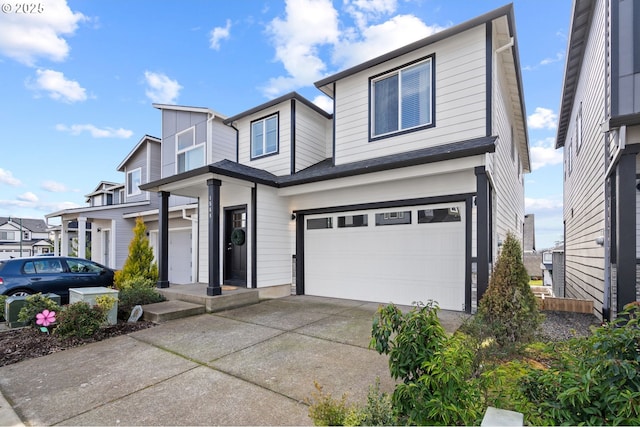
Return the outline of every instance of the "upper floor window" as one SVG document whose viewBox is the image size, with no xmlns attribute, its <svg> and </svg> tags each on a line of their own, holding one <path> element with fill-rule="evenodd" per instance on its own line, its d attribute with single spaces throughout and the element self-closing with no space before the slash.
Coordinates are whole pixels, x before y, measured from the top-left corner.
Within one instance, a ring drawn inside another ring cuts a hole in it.
<svg viewBox="0 0 640 427">
<path fill-rule="evenodd" d="M 195 135 L 195 128 L 193 127 L 175 135 L 176 139 L 177 173 L 185 172 L 205 165 L 205 144 L 203 143 L 196 144 Z"/>
<path fill-rule="evenodd" d="M 142 184 L 141 179 L 141 168 L 138 168 L 131 171 L 127 172 L 127 195 L 129 196 L 141 194 L 139 187 Z"/>
<path fill-rule="evenodd" d="M 0 231 L 0 240 L 5 241 L 16 241 L 16 235 L 14 231 Z"/>
<path fill-rule="evenodd" d="M 257 120 L 251 123 L 251 158 L 253 159 L 270 154 L 274 154 L 278 152 L 278 114 L 276 114 L 265 118 Z"/>
<path fill-rule="evenodd" d="M 433 57 L 429 58 L 371 79 L 371 129 L 372 139 L 404 131 L 419 129 L 433 125 Z"/>
</svg>

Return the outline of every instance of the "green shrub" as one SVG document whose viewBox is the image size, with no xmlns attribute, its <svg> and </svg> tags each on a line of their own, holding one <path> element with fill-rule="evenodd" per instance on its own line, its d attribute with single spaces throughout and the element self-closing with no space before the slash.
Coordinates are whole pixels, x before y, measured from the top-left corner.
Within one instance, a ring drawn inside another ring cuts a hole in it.
<svg viewBox="0 0 640 427">
<path fill-rule="evenodd" d="M 25 298 L 25 305 L 20 310 L 18 314 L 18 320 L 21 322 L 25 322 L 27 326 L 37 327 L 36 322 L 36 315 L 40 313 L 44 310 L 55 311 L 53 312 L 60 313 L 61 308 L 54 300 L 40 293 L 36 294 L 30 295 Z"/>
<path fill-rule="evenodd" d="M 117 289 L 122 289 L 123 283 L 132 278 L 137 277 L 143 277 L 150 280 L 155 283 L 158 279 L 158 269 L 157 265 L 154 261 L 153 249 L 151 247 L 146 234 L 146 227 L 141 217 L 138 217 L 133 231 L 134 235 L 129 245 L 129 249 L 128 256 L 121 271 L 117 271 L 114 277 L 114 283 Z"/>
<path fill-rule="evenodd" d="M 465 337 L 459 333 L 449 338 L 437 317 L 438 306 L 429 301 L 426 305 L 419 304 L 404 315 L 395 305 L 381 306 L 374 320 L 370 347 L 374 348 L 380 353 L 389 355 L 390 372 L 393 378 L 403 380 L 395 388 L 392 398 L 394 410 L 400 419 L 410 424 L 432 425 L 476 424 L 480 421 L 483 408 L 478 381 L 474 376 L 474 354 L 471 347 L 467 345 Z"/>
<path fill-rule="evenodd" d="M 488 288 L 479 303 L 477 321 L 486 327 L 490 334 L 494 337 L 497 344 L 502 347 L 510 346 L 531 341 L 542 320 L 535 297 L 528 283 L 530 278 L 522 261 L 522 252 L 519 242 L 512 233 L 508 233 L 503 245 L 501 252 L 491 276 Z"/>
<path fill-rule="evenodd" d="M 555 351 L 557 358 L 550 369 L 532 369 L 520 382 L 523 393 L 537 408 L 531 417 L 539 417 L 538 424 L 597 425 L 640 425 L 640 325 L 639 320 L 640 306 L 637 302 L 627 306 L 618 319 L 595 329 L 591 336 L 584 338 L 572 338 L 561 351 Z"/>
<path fill-rule="evenodd" d="M 72 337 L 83 338 L 89 337 L 95 334 L 100 328 L 107 318 L 107 313 L 98 305 L 92 307 L 87 303 L 81 301 L 68 305 L 58 314 L 57 321 L 57 326 L 55 330 L 56 334 L 64 338 Z"/>
<path fill-rule="evenodd" d="M 398 420 L 394 413 L 392 398 L 386 393 L 380 391 L 380 381 L 377 377 L 375 384 L 369 387 L 366 404 L 361 410 L 357 411 L 358 415 L 359 423 L 349 422 L 345 423 L 345 425 L 380 426 L 392 426 L 398 424 Z"/>
<path fill-rule="evenodd" d="M 5 295 L 0 295 L 0 321 L 5 321 L 5 305 L 6 299 L 9 298 Z"/>
<path fill-rule="evenodd" d="M 316 390 L 309 401 L 309 416 L 313 421 L 315 426 L 338 426 L 345 425 L 348 416 L 354 422 L 353 410 L 347 406 L 346 401 L 347 397 L 344 393 L 339 401 L 333 398 L 331 394 L 323 391 L 323 387 L 315 381 L 314 383 Z"/>
<path fill-rule="evenodd" d="M 157 282 L 151 279 L 141 276 L 134 276 L 128 278 L 121 281 L 118 287 L 120 291 L 132 288 L 139 289 L 145 288 L 146 289 L 152 289 L 156 288 Z"/>
<path fill-rule="evenodd" d="M 129 319 L 132 310 L 134 306 L 161 302 L 167 299 L 154 288 L 142 287 L 130 287 L 124 289 L 119 292 L 118 314 L 117 315 L 119 320 L 126 321 Z"/>
</svg>

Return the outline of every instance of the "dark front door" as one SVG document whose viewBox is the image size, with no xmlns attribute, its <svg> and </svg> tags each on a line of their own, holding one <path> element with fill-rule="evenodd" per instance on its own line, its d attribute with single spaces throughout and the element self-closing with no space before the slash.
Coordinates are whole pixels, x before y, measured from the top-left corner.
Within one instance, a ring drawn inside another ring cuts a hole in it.
<svg viewBox="0 0 640 427">
<path fill-rule="evenodd" d="M 224 263 L 224 284 L 246 287 L 247 279 L 247 259 L 246 208 L 233 208 L 225 209 L 225 240 Z"/>
</svg>

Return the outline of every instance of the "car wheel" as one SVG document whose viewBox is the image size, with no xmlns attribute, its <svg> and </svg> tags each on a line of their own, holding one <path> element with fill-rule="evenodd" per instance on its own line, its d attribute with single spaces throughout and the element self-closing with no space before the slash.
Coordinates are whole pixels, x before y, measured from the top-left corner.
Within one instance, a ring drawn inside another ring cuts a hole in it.
<svg viewBox="0 0 640 427">
<path fill-rule="evenodd" d="M 21 289 L 19 290 L 12 291 L 7 294 L 10 296 L 28 296 L 33 294 L 33 292 L 26 290 Z"/>
</svg>

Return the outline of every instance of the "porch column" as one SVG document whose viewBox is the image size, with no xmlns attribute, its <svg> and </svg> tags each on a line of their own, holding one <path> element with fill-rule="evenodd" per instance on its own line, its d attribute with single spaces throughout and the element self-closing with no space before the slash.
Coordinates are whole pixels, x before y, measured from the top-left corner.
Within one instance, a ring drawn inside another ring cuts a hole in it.
<svg viewBox="0 0 640 427">
<path fill-rule="evenodd" d="M 61 256 L 68 256 L 69 252 L 68 250 L 69 242 L 68 221 L 62 220 L 61 223 L 61 240 L 60 245 L 61 253 L 60 251 Z"/>
<path fill-rule="evenodd" d="M 207 180 L 208 190 L 208 246 L 209 254 L 208 279 L 207 296 L 221 295 L 220 276 L 220 193 L 221 181 L 214 179 Z"/>
<path fill-rule="evenodd" d="M 87 217 L 78 217 L 77 222 L 77 256 L 80 258 L 86 258 L 86 229 Z"/>
<path fill-rule="evenodd" d="M 159 276 L 157 284 L 157 288 L 169 288 L 168 271 L 168 237 L 169 232 L 168 221 L 168 201 L 170 194 L 169 192 L 161 191 L 158 193 L 159 201 L 158 232 L 158 268 Z"/>
<path fill-rule="evenodd" d="M 476 199 L 477 219 L 477 301 L 478 305 L 488 287 L 489 279 L 489 255 L 491 250 L 490 243 L 490 224 L 489 199 L 490 195 L 488 179 L 486 173 L 485 166 L 475 168 L 477 187 Z"/>
<path fill-rule="evenodd" d="M 53 234 L 53 252 L 55 256 L 59 256 L 60 254 L 60 235 L 61 231 L 54 231 Z"/>
<path fill-rule="evenodd" d="M 636 300 L 636 192 L 636 150 L 625 150 L 618 163 L 616 170 L 617 195 L 616 200 L 617 207 L 616 212 L 618 217 L 616 223 L 617 232 L 616 237 L 617 272 L 616 276 L 617 312 L 620 313 L 625 305 Z"/>
</svg>

